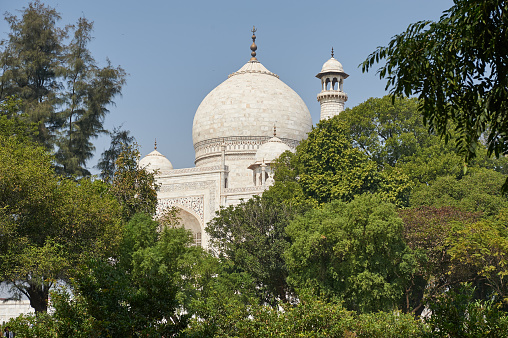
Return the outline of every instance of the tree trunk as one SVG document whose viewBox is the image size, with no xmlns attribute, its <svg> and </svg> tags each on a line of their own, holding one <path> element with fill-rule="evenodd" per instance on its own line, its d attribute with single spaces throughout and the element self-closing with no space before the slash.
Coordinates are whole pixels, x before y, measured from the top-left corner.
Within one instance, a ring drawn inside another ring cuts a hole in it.
<svg viewBox="0 0 508 338">
<path fill-rule="evenodd" d="M 49 290 L 49 286 L 43 285 L 42 286 L 38 285 L 34 285 L 30 284 L 26 290 L 29 296 L 30 301 L 30 305 L 34 308 L 36 315 L 43 312 L 47 312 L 48 300 Z"/>
</svg>

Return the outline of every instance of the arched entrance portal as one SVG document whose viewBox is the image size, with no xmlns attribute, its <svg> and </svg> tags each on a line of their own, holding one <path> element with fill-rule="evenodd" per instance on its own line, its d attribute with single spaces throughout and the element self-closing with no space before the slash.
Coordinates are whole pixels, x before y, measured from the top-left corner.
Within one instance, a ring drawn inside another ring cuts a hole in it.
<svg viewBox="0 0 508 338">
<path fill-rule="evenodd" d="M 189 212 L 177 206 L 178 212 L 178 216 L 180 219 L 180 224 L 184 226 L 184 228 L 191 231 L 193 236 L 194 242 L 195 245 L 200 246 L 202 245 L 201 238 L 202 234 L 201 233 L 201 229 L 200 222 L 196 216 Z"/>
</svg>

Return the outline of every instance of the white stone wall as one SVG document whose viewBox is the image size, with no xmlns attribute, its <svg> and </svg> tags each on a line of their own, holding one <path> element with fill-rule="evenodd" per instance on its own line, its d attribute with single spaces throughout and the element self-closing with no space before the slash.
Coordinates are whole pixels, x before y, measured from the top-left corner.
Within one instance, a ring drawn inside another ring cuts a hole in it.
<svg viewBox="0 0 508 338">
<path fill-rule="evenodd" d="M 31 314 L 35 313 L 34 309 L 30 305 L 30 300 L 12 301 L 14 300 L 4 301 L 0 300 L 0 323 L 2 324 L 13 318 L 17 317 L 21 314 Z"/>
<path fill-rule="evenodd" d="M 205 231 L 206 224 L 215 216 L 216 210 L 219 210 L 221 202 L 221 175 L 225 173 L 220 170 L 219 166 L 208 168 L 196 168 L 178 169 L 165 175 L 157 176 L 157 182 L 162 184 L 158 193 L 159 204 L 158 207 L 158 212 L 162 211 L 163 207 L 174 206 L 182 209 L 193 215 L 200 224 L 202 236 L 202 246 L 206 248 L 208 245 L 208 238 Z"/>
<path fill-rule="evenodd" d="M 203 168 L 190 168 L 173 170 L 157 177 L 157 182 L 161 184 L 158 194 L 158 213 L 162 212 L 167 207 L 176 207 L 186 211 L 185 218 L 181 220 L 190 224 L 183 224 L 186 228 L 194 229 L 198 223 L 201 231 L 202 246 L 207 249 L 209 240 L 205 230 L 208 222 L 213 219 L 220 206 L 237 205 L 242 199 L 247 200 L 253 196 L 261 194 L 266 187 L 254 187 L 252 179 L 252 170 L 246 168 L 254 162 L 254 156 L 242 159 L 237 156 L 230 158 L 226 157 L 227 166 L 221 170 L 219 166 Z M 222 185 L 222 174 L 229 179 L 234 178 L 231 182 L 236 182 L 236 186 L 227 188 Z"/>
<path fill-rule="evenodd" d="M 322 120 L 331 118 L 337 115 L 344 110 L 344 102 L 340 102 L 333 100 L 328 100 L 330 99 L 321 101 L 321 112 L 320 119 Z"/>
<path fill-rule="evenodd" d="M 321 114 L 320 118 L 321 120 L 330 118 L 334 116 L 339 115 L 344 109 L 344 104 L 348 98 L 347 94 L 339 90 L 326 90 L 328 91 L 323 91 L 318 94 L 317 99 L 320 103 L 321 107 Z"/>
</svg>

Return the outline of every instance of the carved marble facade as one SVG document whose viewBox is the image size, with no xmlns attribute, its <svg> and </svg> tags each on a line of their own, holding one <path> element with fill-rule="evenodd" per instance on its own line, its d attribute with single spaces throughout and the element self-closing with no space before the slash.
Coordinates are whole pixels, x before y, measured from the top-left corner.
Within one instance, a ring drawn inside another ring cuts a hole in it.
<svg viewBox="0 0 508 338">
<path fill-rule="evenodd" d="M 203 100 L 196 111 L 192 130 L 196 168 L 174 169 L 170 161 L 155 150 L 140 161 L 140 165 L 150 170 L 158 170 L 157 180 L 161 187 L 158 195 L 159 203 L 157 212 L 161 214 L 166 208 L 175 207 L 180 210 L 183 225 L 191 231 L 204 247 L 208 247 L 208 239 L 205 230 L 207 224 L 220 208 L 236 204 L 253 196 L 262 194 L 273 181 L 273 161 L 285 151 L 294 151 L 298 144 L 312 130 L 312 121 L 308 108 L 298 94 L 280 80 L 278 76 L 265 68 L 257 59 L 254 53 L 252 58 L 242 67 L 209 93 Z M 348 75 L 344 72 L 340 63 L 336 59 L 332 58 L 326 62 L 317 77 L 321 79 L 321 92 L 318 97 L 322 107 L 322 118 L 328 118 L 341 112 L 348 97 L 342 90 L 343 81 Z"/>
</svg>

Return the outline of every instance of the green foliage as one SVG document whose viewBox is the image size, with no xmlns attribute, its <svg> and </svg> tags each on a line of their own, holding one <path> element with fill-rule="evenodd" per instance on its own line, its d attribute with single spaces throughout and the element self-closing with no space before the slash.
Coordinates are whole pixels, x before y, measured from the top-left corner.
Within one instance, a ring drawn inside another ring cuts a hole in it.
<svg viewBox="0 0 508 338">
<path fill-rule="evenodd" d="M 455 223 L 452 228 L 450 234 L 446 239 L 446 243 L 448 248 L 447 252 L 450 256 L 451 261 L 450 272 L 458 273 L 456 271 L 467 270 L 471 278 L 477 281 L 483 282 L 486 286 L 485 294 L 494 294 L 502 298 L 505 303 L 508 302 L 508 287 L 507 283 L 508 269 L 508 231 L 507 227 L 508 219 L 508 209 L 503 209 L 497 217 L 489 219 L 482 219 L 475 223 Z"/>
<path fill-rule="evenodd" d="M 415 99 L 397 98 L 393 100 L 389 95 L 382 98 L 371 98 L 355 107 L 347 109 L 339 115 L 339 119 L 347 124 L 354 146 L 362 150 L 372 159 L 382 166 L 388 165 L 393 166 L 398 162 L 401 157 L 410 156 L 419 149 L 427 146 L 432 138 L 428 133 L 418 112 L 418 101 Z"/>
<path fill-rule="evenodd" d="M 422 21 L 410 25 L 406 31 L 394 37 L 386 47 L 380 47 L 365 60 L 362 65 L 363 71 L 368 71 L 374 64 L 385 58 L 386 62 L 378 71 L 379 77 L 388 79 L 387 86 L 393 95 L 418 95 L 421 102 L 419 107 L 425 122 L 432 131 L 448 140 L 451 136 L 452 127 L 456 132 L 456 146 L 468 162 L 476 155 L 482 135 L 486 136 L 489 153 L 498 156 L 508 154 L 508 117 L 507 99 L 508 95 L 508 65 L 504 61 L 508 54 L 505 42 L 508 37 L 506 28 L 508 11 L 508 4 L 501 0 L 456 0 L 451 8 L 445 12 L 438 22 Z"/>
<path fill-rule="evenodd" d="M 325 203 L 337 199 L 347 201 L 352 200 L 354 196 L 372 190 L 376 183 L 377 166 L 375 162 L 369 160 L 367 156 L 352 146 L 352 141 L 346 133 L 346 125 L 335 119 L 321 121 L 313 131 L 309 134 L 307 139 L 302 141 L 298 147 L 295 156 L 295 166 L 299 179 L 298 181 L 305 195 L 321 203 Z"/>
<path fill-rule="evenodd" d="M 266 196 L 260 197 L 254 197 L 237 205 L 222 209 L 218 214 L 208 225 L 206 230 L 210 237 L 211 247 L 215 249 L 221 258 L 230 260 L 234 265 L 235 270 L 248 273 L 254 280 L 256 291 L 262 301 L 275 304 L 277 299 L 286 301 L 293 291 L 287 284 L 287 269 L 283 257 L 283 253 L 289 246 L 289 239 L 285 232 L 286 227 L 296 214 L 303 211 L 303 207 L 291 206 L 280 200 Z"/>
<path fill-rule="evenodd" d="M 447 238 L 452 234 L 454 224 L 465 224 L 477 222 L 481 218 L 481 214 L 465 212 L 453 207 L 430 207 L 421 206 L 411 209 L 403 209 L 398 211 L 399 216 L 404 220 L 404 239 L 407 244 L 417 255 L 418 268 L 413 273 L 409 284 L 406 290 L 406 295 L 403 309 L 407 312 L 421 313 L 428 302 L 433 302 L 434 298 L 460 282 L 468 280 L 470 275 L 468 267 L 463 265 L 461 270 L 450 274 L 451 260 L 448 250 Z"/>
<path fill-rule="evenodd" d="M 417 188 L 420 185 L 431 185 L 437 178 L 445 176 L 450 176 L 456 178 L 461 178 L 464 174 L 464 162 L 462 158 L 453 151 L 443 142 L 435 138 L 435 143 L 432 143 L 425 147 L 418 148 L 414 154 L 407 156 L 396 164 L 396 168 L 408 176 L 410 180 L 414 183 Z"/>
<path fill-rule="evenodd" d="M 273 186 L 263 193 L 263 196 L 277 200 L 283 201 L 283 203 L 287 205 L 305 208 L 318 207 L 319 203 L 314 199 L 309 198 L 305 195 L 301 186 L 299 183 L 299 177 L 295 167 L 297 163 L 295 154 L 287 151 L 281 154 L 274 164 L 275 173 L 274 177 L 275 181 Z"/>
<path fill-rule="evenodd" d="M 5 236 L 0 254 L 0 274 L 2 278 L 28 297 L 37 312 L 46 311 L 48 294 L 50 288 L 58 278 L 66 278 L 68 268 L 81 261 L 87 252 L 96 252 L 106 255 L 110 254 L 118 243 L 120 227 L 120 212 L 118 204 L 102 182 L 59 180 L 51 165 L 51 157 L 40 147 L 36 147 L 27 142 L 21 142 L 14 138 L 0 138 L 0 209 L 1 231 Z"/>
<path fill-rule="evenodd" d="M 336 201 L 326 205 L 320 210 L 313 210 L 291 222 L 286 230 L 293 243 L 286 253 L 286 261 L 289 271 L 289 281 L 298 288 L 309 288 L 324 296 L 344 300 L 346 308 L 366 312 L 395 309 L 400 301 L 409 278 L 416 266 L 415 257 L 403 241 L 403 223 L 395 211 L 394 205 L 384 202 L 376 195 L 363 195 L 348 203 Z"/>
<path fill-rule="evenodd" d="M 450 176 L 439 177 L 429 185 L 423 185 L 413 191 L 410 200 L 411 206 L 453 206 L 465 211 L 472 212 L 480 212 L 488 216 L 497 214 L 501 208 L 506 208 L 508 204 L 507 198 L 501 194 L 501 188 L 506 177 L 507 176 L 489 169 L 478 169 L 471 172 L 460 179 Z"/>
<path fill-rule="evenodd" d="M 464 284 L 456 291 L 450 291 L 443 294 L 434 302 L 430 304 L 430 308 L 432 315 L 427 318 L 426 322 L 430 325 L 431 337 L 506 337 L 508 334 L 508 317 L 505 313 L 500 311 L 494 300 L 480 301 L 473 298 L 474 289 L 468 284 Z"/>
<path fill-rule="evenodd" d="M 355 147 L 351 134 L 346 123 L 336 118 L 323 120 L 308 134 L 308 138 L 300 143 L 294 155 L 287 153 L 282 155 L 276 166 L 275 185 L 270 189 L 271 193 L 289 197 L 292 204 L 312 204 L 317 205 L 335 200 L 350 201 L 357 195 L 368 192 L 378 192 L 389 201 L 399 204 L 404 204 L 407 200 L 407 195 L 411 187 L 411 183 L 405 175 L 398 170 L 392 168 L 385 172 L 380 169 L 375 161 L 371 160 L 363 151 Z"/>
<path fill-rule="evenodd" d="M 22 114 L 20 110 L 22 101 L 18 98 L 12 97 L 7 97 L 6 99 L 0 102 L 0 135 L 6 137 L 14 136 L 19 140 L 24 139 L 28 140 L 33 135 L 37 134 L 37 125 L 28 121 L 25 114 Z"/>
<path fill-rule="evenodd" d="M 255 282 L 246 272 L 230 272 L 235 269 L 230 262 L 221 263 L 217 260 L 212 259 L 208 259 L 206 264 L 200 261 L 199 275 L 195 290 L 189 298 L 185 306 L 188 311 L 193 314 L 188 326 L 184 331 L 182 336 L 197 337 L 227 336 L 237 332 L 235 327 L 238 322 L 248 317 L 250 313 L 250 308 L 258 306 L 259 301 L 255 294 L 256 290 L 254 288 Z"/>
<path fill-rule="evenodd" d="M 137 214 L 125 225 L 119 256 L 114 259 L 108 259 L 92 256 L 85 265 L 76 270 L 76 278 L 73 286 L 93 325 L 94 332 L 99 336 L 127 337 L 135 335 L 170 336 L 186 327 L 189 315 L 184 312 L 182 305 L 189 301 L 185 295 L 195 294 L 199 284 L 195 284 L 197 273 L 195 266 L 209 257 L 201 249 L 192 245 L 192 238 L 189 232 L 182 228 L 164 228 L 158 233 L 159 225 L 148 216 L 143 214 Z M 63 309 L 68 305 L 63 304 Z"/>
<path fill-rule="evenodd" d="M 280 309 L 264 305 L 239 306 L 234 309 L 230 310 L 230 316 L 218 323 L 214 331 L 202 331 L 208 322 L 196 322 L 197 326 L 191 325 L 186 331 L 184 336 L 193 337 L 213 336 L 218 337 L 420 337 L 427 333 L 422 323 L 411 316 L 397 313 L 379 313 L 357 315 L 355 312 L 346 310 L 340 303 L 322 301 L 307 295 L 297 305 L 287 304 L 280 304 Z"/>
<path fill-rule="evenodd" d="M 154 174 L 143 168 L 138 168 L 139 156 L 139 152 L 136 145 L 132 146 L 125 146 L 116 161 L 116 170 L 112 179 L 111 192 L 117 199 L 122 207 L 122 213 L 123 219 L 127 222 L 135 213 L 145 213 L 149 215 L 154 215 L 156 210 L 157 202 L 157 191 L 158 187 L 155 181 Z"/>
<path fill-rule="evenodd" d="M 464 160 L 453 146 L 445 142 L 440 137 L 428 132 L 428 128 L 424 126 L 423 118 L 418 109 L 419 100 L 395 96 L 395 97 L 386 96 L 382 98 L 372 98 L 351 109 L 347 109 L 339 115 L 339 120 L 344 121 L 353 142 L 353 146 L 363 151 L 383 169 L 382 174 L 392 176 L 388 184 L 390 188 L 382 188 L 381 191 L 389 191 L 403 201 L 402 205 L 407 206 L 407 200 L 409 196 L 409 189 L 405 189 L 404 182 L 407 178 L 416 186 L 422 185 L 430 185 L 438 178 L 444 176 L 451 176 L 459 179 L 464 176 Z M 487 156 L 487 150 L 482 143 L 477 145 L 477 157 L 468 164 L 468 170 L 476 170 L 480 168 L 486 168 L 505 173 L 507 167 L 505 158 L 492 159 Z M 401 191 L 396 191 L 397 186 Z"/>
<path fill-rule="evenodd" d="M 92 38 L 93 23 L 81 17 L 75 26 L 58 27 L 57 23 L 60 19 L 60 15 L 55 9 L 36 1 L 21 10 L 21 18 L 7 13 L 5 18 L 11 28 L 7 40 L 2 40 L 0 54 L 0 102 L 11 95 L 21 98 L 20 109 L 38 128 L 38 132 L 31 135 L 37 141 L 51 151 L 56 147 L 55 159 L 57 171 L 68 176 L 86 176 L 90 174 L 86 168 L 86 161 L 92 157 L 95 149 L 91 140 L 104 132 L 103 125 L 108 105 L 113 104 L 113 98 L 119 94 L 125 82 L 125 71 L 120 67 L 113 67 L 109 61 L 106 67 L 99 68 L 87 48 Z M 69 31 L 75 34 L 73 38 L 66 44 Z"/>
<path fill-rule="evenodd" d="M 116 162 L 122 152 L 123 149 L 127 147 L 132 147 L 135 140 L 133 136 L 129 136 L 129 131 L 125 130 L 122 130 L 120 125 L 120 127 L 116 127 L 109 134 L 111 138 L 110 148 L 106 150 L 102 153 L 96 168 L 101 171 L 100 178 L 105 181 L 110 182 L 113 177 L 116 170 Z"/>
<path fill-rule="evenodd" d="M 18 96 L 22 101 L 22 111 L 29 115 L 30 121 L 37 124 L 39 130 L 35 139 L 47 147 L 51 147 L 55 137 L 54 133 L 55 127 L 52 123 L 52 117 L 55 112 L 58 101 L 56 90 L 59 86 L 57 73 L 60 65 L 60 58 L 64 48 L 62 42 L 67 33 L 65 29 L 58 28 L 55 23 L 61 18 L 55 9 L 45 6 L 39 2 L 32 2 L 22 12 L 22 18 L 6 13 L 5 19 L 11 28 L 7 40 L 2 40 L 2 48 L 0 62 L 2 71 L 0 79 L 0 99 L 10 96 Z"/>
</svg>

